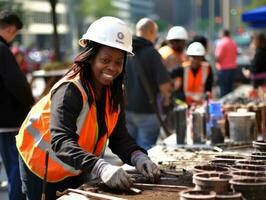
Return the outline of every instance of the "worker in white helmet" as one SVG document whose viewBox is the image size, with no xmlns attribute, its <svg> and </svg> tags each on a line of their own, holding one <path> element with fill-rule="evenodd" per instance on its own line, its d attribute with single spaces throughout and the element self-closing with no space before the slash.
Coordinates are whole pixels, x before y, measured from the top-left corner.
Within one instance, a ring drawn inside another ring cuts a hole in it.
<svg viewBox="0 0 266 200">
<path fill-rule="evenodd" d="M 167 37 L 166 35 L 167 44 L 159 49 L 159 52 L 163 58 L 164 64 L 168 71 L 171 71 L 177 67 L 182 65 L 182 62 L 186 60 L 186 57 L 184 51 L 186 44 L 187 39 L 188 41 L 188 34 L 185 28 L 181 26 L 173 26 L 168 32 Z"/>
<path fill-rule="evenodd" d="M 189 60 L 186 65 L 173 71 L 172 74 L 172 78 L 179 79 L 179 81 L 174 81 L 182 84 L 175 85 L 175 89 L 178 97 L 184 97 L 184 99 L 188 105 L 197 104 L 201 104 L 205 101 L 206 94 L 211 98 L 211 92 L 212 88 L 213 80 L 212 68 L 210 67 L 209 63 L 205 61 L 204 57 L 206 53 L 206 51 L 204 47 L 201 43 L 197 42 L 192 42 L 188 47 L 186 51 Z"/>
<path fill-rule="evenodd" d="M 123 190 L 128 189 L 133 185 L 129 175 L 119 166 L 112 165 L 101 158 L 108 140 L 110 149 L 121 158 L 123 162 L 135 166 L 137 170 L 153 182 L 159 178 L 160 170 L 149 158 L 146 151 L 138 146 L 128 134 L 125 121 L 123 82 L 127 54 L 132 54 L 132 36 L 128 27 L 122 20 L 112 17 L 102 17 L 93 23 L 78 42 L 84 49 L 75 59 L 72 67 L 61 80 L 55 84 L 47 96 L 43 97 L 32 109 L 25 120 L 16 139 L 18 149 L 20 156 L 20 164 L 23 187 L 28 199 L 32 200 L 41 199 L 43 181 L 47 181 L 46 199 L 56 199 L 56 191 L 63 191 L 68 188 L 76 188 L 83 184 L 83 174 L 88 173 L 95 178 L 99 178 L 109 187 Z M 49 161 L 46 176 L 45 175 L 45 160 Z"/>
</svg>

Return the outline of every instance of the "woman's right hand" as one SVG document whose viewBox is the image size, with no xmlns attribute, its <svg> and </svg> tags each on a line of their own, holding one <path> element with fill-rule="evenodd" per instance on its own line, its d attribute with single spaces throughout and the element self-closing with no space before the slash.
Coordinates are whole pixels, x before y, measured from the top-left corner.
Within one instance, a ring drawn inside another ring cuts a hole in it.
<svg viewBox="0 0 266 200">
<path fill-rule="evenodd" d="M 112 188 L 116 188 L 120 189 L 125 190 L 129 189 L 133 184 L 129 176 L 121 167 L 112 165 L 106 162 L 102 159 L 99 159 L 95 165 L 95 166 L 92 171 L 92 173 L 96 173 L 97 176 L 101 178 L 101 179 L 108 187 Z"/>
</svg>

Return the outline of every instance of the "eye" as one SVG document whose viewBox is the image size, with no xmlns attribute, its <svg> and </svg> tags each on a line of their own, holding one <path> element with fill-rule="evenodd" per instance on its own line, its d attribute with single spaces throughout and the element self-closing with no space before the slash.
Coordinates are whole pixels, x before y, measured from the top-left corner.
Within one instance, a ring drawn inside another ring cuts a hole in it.
<svg viewBox="0 0 266 200">
<path fill-rule="evenodd" d="M 123 61 L 121 60 L 119 60 L 115 62 L 115 64 L 120 66 L 123 65 Z"/>
<path fill-rule="evenodd" d="M 110 59 L 108 58 L 101 58 L 100 61 L 104 64 L 106 64 L 110 62 Z"/>
</svg>

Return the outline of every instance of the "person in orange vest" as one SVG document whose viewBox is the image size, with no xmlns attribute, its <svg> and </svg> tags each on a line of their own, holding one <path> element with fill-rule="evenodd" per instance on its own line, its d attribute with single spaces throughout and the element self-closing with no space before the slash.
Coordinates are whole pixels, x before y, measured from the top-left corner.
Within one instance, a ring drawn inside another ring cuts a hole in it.
<svg viewBox="0 0 266 200">
<path fill-rule="evenodd" d="M 32 109 L 23 123 L 16 140 L 17 147 L 20 155 L 20 164 L 23 187 L 28 199 L 32 200 L 41 199 L 42 184 L 45 179 L 45 162 L 46 152 L 50 153 L 48 158 L 46 199 L 56 199 L 56 191 L 63 191 L 68 188 L 78 188 L 83 182 L 84 174 L 88 173 L 94 178 L 98 178 L 110 188 L 128 189 L 133 185 L 130 177 L 121 167 L 110 164 L 101 158 L 104 152 L 107 141 L 109 139 L 109 146 L 113 153 L 117 154 L 123 162 L 132 165 L 152 182 L 156 182 L 160 175 L 160 170 L 156 164 L 150 160 L 145 150 L 136 145 L 135 141 L 128 134 L 125 121 L 123 82 L 125 71 L 126 58 L 128 54 L 132 54 L 132 36 L 128 27 L 122 20 L 114 17 L 102 17 L 91 24 L 87 31 L 78 42 L 84 49 L 75 59 L 72 67 L 61 80 L 54 85 L 49 93 L 38 102 Z"/>
<path fill-rule="evenodd" d="M 175 70 L 171 73 L 172 78 L 179 79 L 178 84 L 174 86 L 178 94 L 177 96 L 183 96 L 185 101 L 188 105 L 197 104 L 201 104 L 204 102 L 206 94 L 210 97 L 212 89 L 213 79 L 212 69 L 208 63 L 205 60 L 204 62 L 205 50 L 204 46 L 198 42 L 192 42 L 188 47 L 186 53 L 189 58 L 189 61 L 184 63 L 183 68 L 179 68 Z"/>
<path fill-rule="evenodd" d="M 186 46 L 186 42 L 188 39 L 188 34 L 185 28 L 181 26 L 173 26 L 168 32 L 166 37 L 167 43 L 167 45 L 163 46 L 158 50 L 163 60 L 165 66 L 168 71 L 170 72 L 172 71 L 179 66 L 181 66 L 184 61 L 186 60 L 186 56 L 184 52 L 185 46 Z"/>
</svg>

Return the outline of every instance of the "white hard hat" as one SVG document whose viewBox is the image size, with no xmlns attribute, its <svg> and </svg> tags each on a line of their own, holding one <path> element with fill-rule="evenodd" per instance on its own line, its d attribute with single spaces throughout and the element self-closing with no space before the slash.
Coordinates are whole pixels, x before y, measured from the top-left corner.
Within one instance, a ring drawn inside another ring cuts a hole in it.
<svg viewBox="0 0 266 200">
<path fill-rule="evenodd" d="M 169 30 L 167 35 L 166 38 L 168 40 L 176 40 L 174 39 L 181 40 L 187 40 L 188 38 L 188 34 L 185 28 L 181 26 L 175 26 L 173 27 Z"/>
<path fill-rule="evenodd" d="M 205 49 L 203 45 L 201 43 L 197 42 L 194 42 L 190 44 L 187 49 L 186 54 L 190 56 L 205 56 Z"/>
<path fill-rule="evenodd" d="M 86 47 L 87 42 L 92 41 L 108 46 L 123 50 L 129 53 L 130 54 L 134 55 L 132 52 L 132 35 L 129 28 L 125 22 L 117 18 L 109 16 L 105 16 L 97 20 L 90 25 L 87 31 L 82 37 L 79 41 L 79 43 L 82 47 Z"/>
</svg>

